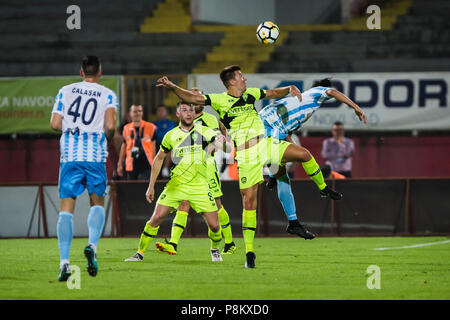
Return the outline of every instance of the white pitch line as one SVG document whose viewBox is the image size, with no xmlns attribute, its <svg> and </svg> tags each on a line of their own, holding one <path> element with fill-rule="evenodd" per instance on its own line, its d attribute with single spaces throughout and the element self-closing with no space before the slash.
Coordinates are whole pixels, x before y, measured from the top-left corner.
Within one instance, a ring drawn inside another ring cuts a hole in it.
<svg viewBox="0 0 450 320">
<path fill-rule="evenodd" d="M 399 247 L 381 248 L 374 248 L 374 250 L 383 250 L 398 249 L 402 249 L 413 248 L 429 246 L 439 244 L 450 243 L 450 240 L 446 240 L 444 241 L 440 241 L 428 243 L 419 244 L 406 246 Z"/>
</svg>

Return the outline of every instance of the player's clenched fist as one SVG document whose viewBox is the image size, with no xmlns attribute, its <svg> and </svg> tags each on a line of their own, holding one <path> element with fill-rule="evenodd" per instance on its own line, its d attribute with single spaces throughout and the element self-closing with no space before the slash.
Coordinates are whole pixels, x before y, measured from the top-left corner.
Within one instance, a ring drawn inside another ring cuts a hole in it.
<svg viewBox="0 0 450 320">
<path fill-rule="evenodd" d="M 156 87 L 160 87 L 162 86 L 166 88 L 171 88 L 175 86 L 174 83 L 169 80 L 167 76 L 164 76 L 160 78 L 155 82 L 157 82 Z"/>
</svg>

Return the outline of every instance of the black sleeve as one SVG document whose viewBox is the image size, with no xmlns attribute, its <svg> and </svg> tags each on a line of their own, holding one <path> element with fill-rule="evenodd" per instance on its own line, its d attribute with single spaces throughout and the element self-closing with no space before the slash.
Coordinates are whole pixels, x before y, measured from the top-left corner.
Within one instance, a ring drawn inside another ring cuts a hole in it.
<svg viewBox="0 0 450 320">
<path fill-rule="evenodd" d="M 211 99 L 209 95 L 205 95 L 205 99 L 206 97 L 205 101 L 205 105 L 208 106 L 209 105 L 210 107 L 211 103 Z"/>
<path fill-rule="evenodd" d="M 266 94 L 264 90 L 262 89 L 260 89 L 260 99 L 261 99 L 265 98 Z"/>
<path fill-rule="evenodd" d="M 161 144 L 160 147 L 165 153 L 169 153 L 171 150 L 167 148 Z"/>
</svg>

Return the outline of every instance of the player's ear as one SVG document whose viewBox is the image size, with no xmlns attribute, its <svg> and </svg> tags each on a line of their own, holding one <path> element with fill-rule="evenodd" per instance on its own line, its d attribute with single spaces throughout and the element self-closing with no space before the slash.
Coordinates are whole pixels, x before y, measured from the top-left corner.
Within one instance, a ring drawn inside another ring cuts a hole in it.
<svg viewBox="0 0 450 320">
<path fill-rule="evenodd" d="M 84 73 L 81 67 L 80 69 L 80 76 L 84 78 Z"/>
</svg>

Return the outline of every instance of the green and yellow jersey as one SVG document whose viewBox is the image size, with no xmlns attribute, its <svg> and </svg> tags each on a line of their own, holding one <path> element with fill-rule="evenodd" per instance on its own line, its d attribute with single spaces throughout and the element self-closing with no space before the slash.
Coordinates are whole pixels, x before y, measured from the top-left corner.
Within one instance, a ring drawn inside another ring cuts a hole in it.
<svg viewBox="0 0 450 320">
<path fill-rule="evenodd" d="M 215 116 L 209 113 L 203 112 L 200 116 L 194 119 L 194 121 L 196 124 L 200 124 L 204 126 L 217 131 L 220 132 L 219 122 Z"/>
<path fill-rule="evenodd" d="M 166 133 L 161 144 L 161 150 L 166 153 L 172 150 L 172 159 L 174 166 L 171 170 L 171 176 L 167 185 L 177 185 L 181 187 L 186 184 L 193 185 L 206 185 L 208 179 L 206 161 L 207 156 L 206 151 L 208 145 L 213 142 L 217 134 L 216 131 L 201 125 L 194 125 L 189 133 L 178 126 Z"/>
<path fill-rule="evenodd" d="M 257 88 L 249 88 L 239 97 L 235 97 L 230 95 L 226 92 L 219 94 L 212 94 L 202 95 L 205 99 L 205 105 L 210 105 L 219 115 L 223 124 L 226 127 L 236 146 L 241 145 L 250 139 L 264 134 L 264 126 L 255 108 L 255 102 L 265 97 L 267 91 Z"/>
<path fill-rule="evenodd" d="M 221 184 L 217 167 L 213 153 L 207 159 L 207 166 L 208 184 L 214 198 L 217 198 L 223 195 L 221 188 Z M 215 116 L 209 113 L 203 112 L 203 114 L 198 117 L 194 119 L 195 125 L 201 125 L 209 128 L 213 130 L 218 134 L 220 134 L 219 122 Z"/>
<path fill-rule="evenodd" d="M 200 125 L 208 128 L 213 130 L 217 133 L 220 133 L 219 123 L 217 119 L 214 115 L 204 112 L 203 113 L 203 114 L 196 118 L 194 120 L 195 125 Z M 210 157 L 208 157 L 208 163 L 213 163 L 215 166 L 215 161 L 212 153 Z"/>
</svg>

